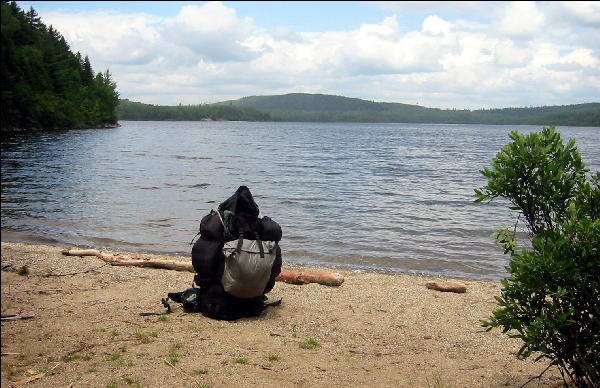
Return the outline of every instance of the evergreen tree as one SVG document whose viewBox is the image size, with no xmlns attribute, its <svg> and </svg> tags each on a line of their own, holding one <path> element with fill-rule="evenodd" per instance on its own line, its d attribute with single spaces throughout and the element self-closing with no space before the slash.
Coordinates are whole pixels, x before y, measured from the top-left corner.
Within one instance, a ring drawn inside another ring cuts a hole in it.
<svg viewBox="0 0 600 388">
<path fill-rule="evenodd" d="M 118 93 L 108 71 L 94 76 L 89 58 L 71 52 L 69 46 L 61 34 L 51 26 L 45 27 L 34 8 L 25 13 L 13 2 L 1 1 L 1 22 L 2 62 L 0 71 L 2 94 L 2 129 L 55 129 L 76 128 L 116 124 L 117 118 Z"/>
</svg>

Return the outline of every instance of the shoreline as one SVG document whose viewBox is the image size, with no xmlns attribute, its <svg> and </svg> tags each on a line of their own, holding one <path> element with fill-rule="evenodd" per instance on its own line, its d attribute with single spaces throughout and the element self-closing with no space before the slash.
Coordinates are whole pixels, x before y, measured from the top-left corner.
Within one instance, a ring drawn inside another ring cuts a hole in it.
<svg viewBox="0 0 600 388">
<path fill-rule="evenodd" d="M 50 128 L 52 129 L 44 128 L 0 128 L 0 133 L 8 135 L 12 133 L 18 134 L 25 133 L 53 132 L 64 131 L 76 130 L 101 129 L 111 129 L 120 127 L 121 126 L 118 122 L 116 123 L 104 123 L 88 126 L 84 125 L 82 126 L 64 127 Z"/>
<path fill-rule="evenodd" d="M 463 281 L 472 281 L 499 282 L 505 277 L 484 278 L 466 274 L 459 274 L 425 273 L 425 272 L 395 269 L 389 267 L 385 268 L 365 267 L 354 266 L 350 264 L 343 264 L 325 263 L 321 264 L 308 262 L 304 263 L 292 262 L 287 264 L 288 267 L 325 268 L 329 270 L 342 271 L 361 273 L 371 273 L 387 275 L 403 275 L 421 277 L 459 279 Z M 134 252 L 126 248 L 122 249 L 102 248 L 86 244 L 80 245 L 69 243 L 64 243 L 54 239 L 7 230 L 4 232 L 10 236 L 1 240 L 2 243 L 18 243 L 34 245 L 57 246 L 74 248 L 95 249 L 99 249 L 106 252 L 113 252 L 132 253 Z M 184 260 L 191 260 L 191 252 L 166 252 L 139 250 L 134 254 L 160 257 L 175 257 Z M 284 256 L 283 260 L 285 266 L 286 257 Z"/>
<path fill-rule="evenodd" d="M 172 303 L 173 313 L 163 316 L 140 316 L 144 312 L 165 312 L 160 300 L 169 292 L 182 291 L 191 285 L 193 273 L 134 267 L 113 267 L 96 258 L 65 257 L 57 246 L 2 242 L 2 315 L 34 316 L 30 319 L 2 321 L 2 385 L 32 379 L 26 386 L 130 386 L 156 387 L 165 385 L 223 387 L 252 385 L 274 387 L 330 386 L 429 387 L 518 387 L 546 369 L 547 362 L 534 362 L 535 354 L 525 361 L 515 357 L 521 343 L 496 330 L 487 333 L 480 324 L 498 306 L 493 296 L 500 295 L 500 282 L 458 279 L 468 288 L 464 294 L 427 290 L 426 282 L 440 278 L 414 275 L 388 274 L 334 270 L 344 275 L 345 281 L 339 288 L 316 284 L 294 285 L 278 282 L 268 295 L 271 300 L 283 299 L 281 306 L 270 307 L 259 317 L 228 322 L 209 319 L 199 314 L 185 313 L 179 305 Z M 552 367 L 540 378 L 528 383 L 528 387 L 555 386 L 563 382 L 556 367 Z M 170 255 L 172 259 L 190 259 Z"/>
</svg>

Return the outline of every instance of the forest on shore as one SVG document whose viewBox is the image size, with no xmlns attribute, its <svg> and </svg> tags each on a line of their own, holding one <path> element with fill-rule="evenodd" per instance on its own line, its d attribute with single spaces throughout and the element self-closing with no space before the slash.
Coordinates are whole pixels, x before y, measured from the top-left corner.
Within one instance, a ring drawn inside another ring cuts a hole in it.
<svg viewBox="0 0 600 388">
<path fill-rule="evenodd" d="M 271 121 L 272 119 L 268 113 L 262 112 L 252 107 L 235 107 L 229 104 L 215 104 L 185 105 L 170 106 L 147 104 L 131 101 L 127 99 L 121 99 L 118 108 L 119 119 L 123 120 L 142 121 L 146 120 L 151 121 L 256 121 Z"/>
<path fill-rule="evenodd" d="M 119 120 L 161 120 L 184 121 L 214 120 L 250 121 L 332 122 L 432 123 L 463 124 L 544 125 L 585 126 L 600 127 L 600 103 L 592 103 L 571 105 L 473 110 L 439 109 L 399 103 L 380 103 L 354 98 L 330 95 L 299 93 L 293 93 L 284 95 L 266 96 L 253 96 L 211 104 L 166 106 L 148 104 L 122 99 L 118 107 Z"/>
<path fill-rule="evenodd" d="M 113 126 L 117 124 L 118 117 L 116 108 L 120 100 L 115 85 L 108 70 L 94 74 L 88 57 L 71 51 L 63 36 L 51 26 L 47 27 L 40 19 L 33 8 L 26 12 L 20 9 L 16 3 L 2 0 L 1 5 L 1 65 L 0 74 L 2 93 L 1 102 L 2 106 L 1 121 L 2 130 L 64 129 Z"/>
</svg>

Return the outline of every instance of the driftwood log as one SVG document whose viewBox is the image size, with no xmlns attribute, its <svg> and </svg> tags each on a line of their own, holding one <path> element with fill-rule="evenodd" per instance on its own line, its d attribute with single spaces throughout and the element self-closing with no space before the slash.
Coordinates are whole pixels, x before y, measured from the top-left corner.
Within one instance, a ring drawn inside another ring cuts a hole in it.
<svg viewBox="0 0 600 388">
<path fill-rule="evenodd" d="M 461 283 L 453 281 L 435 281 L 433 282 L 428 282 L 426 285 L 427 288 L 443 292 L 466 293 L 466 286 Z"/>
<path fill-rule="evenodd" d="M 136 256 L 133 256 L 120 253 L 110 253 L 95 249 L 86 249 L 66 248 L 62 250 L 62 254 L 68 256 L 95 256 L 114 266 L 126 266 L 147 267 L 174 270 L 180 271 L 195 272 L 192 264 L 187 262 L 160 258 Z M 303 272 L 282 269 L 280 274 L 275 280 L 298 285 L 310 283 L 316 283 L 329 286 L 339 286 L 344 282 L 344 278 L 340 273 L 325 272 L 321 273 Z"/>
</svg>

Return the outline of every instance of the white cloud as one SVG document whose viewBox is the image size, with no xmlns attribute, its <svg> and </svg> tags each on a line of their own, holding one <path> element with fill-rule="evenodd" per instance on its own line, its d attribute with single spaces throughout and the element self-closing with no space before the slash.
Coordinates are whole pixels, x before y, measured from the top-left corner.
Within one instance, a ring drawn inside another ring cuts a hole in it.
<svg viewBox="0 0 600 388">
<path fill-rule="evenodd" d="M 355 31 L 341 32 L 334 34 L 324 34 L 316 43 L 331 47 L 331 49 L 323 50 L 323 55 L 329 54 L 334 60 L 334 64 L 343 74 L 362 75 L 398 74 L 432 72 L 443 70 L 442 62 L 446 56 L 458 50 L 456 38 L 449 34 L 451 25 L 438 17 L 434 16 L 424 20 L 422 31 L 411 31 L 403 35 L 399 30 L 395 16 L 387 18 L 380 24 L 367 24 Z"/>
<path fill-rule="evenodd" d="M 160 39 L 160 35 L 155 26 L 161 19 L 145 14 L 126 15 L 113 12 L 95 11 L 97 12 L 82 12 L 74 14 L 66 14 L 58 12 L 54 12 L 44 15 L 43 22 L 47 25 L 54 25 L 61 33 L 74 50 L 79 51 L 84 55 L 88 54 L 93 61 L 92 65 L 97 63 L 136 64 L 146 64 L 155 57 L 154 44 Z"/>
<path fill-rule="evenodd" d="M 599 59 L 593 56 L 592 50 L 579 48 L 570 52 L 562 57 L 559 61 L 559 63 L 576 63 L 583 67 L 586 67 L 598 69 L 600 67 L 600 63 Z"/>
<path fill-rule="evenodd" d="M 412 9 L 424 14 L 414 29 L 407 31 L 398 23 L 399 13 L 390 14 L 378 23 L 366 23 L 353 30 L 316 32 L 295 31 L 281 24 L 269 32 L 256 25 L 251 18 L 240 16 L 234 8 L 220 2 L 182 7 L 174 18 L 161 18 L 141 13 L 95 12 L 62 13 L 57 11 L 40 15 L 45 24 L 51 24 L 63 34 L 73 49 L 89 56 L 95 71 L 110 69 L 122 97 L 154 104 L 194 104 L 219 101 L 246 96 L 301 92 L 324 93 L 382 101 L 413 103 L 440 108 L 469 108 L 565 104 L 600 100 L 599 85 L 600 52 L 596 36 L 599 12 L 596 4 L 582 3 L 573 7 L 568 3 L 436 3 L 405 2 L 380 6 L 402 11 L 402 18 Z M 486 19 L 475 15 L 483 8 L 487 8 Z M 444 13 L 449 10 L 460 15 L 460 20 Z M 566 16 L 559 23 L 557 17 L 560 10 Z"/>
<path fill-rule="evenodd" d="M 493 48 L 496 64 L 501 67 L 513 68 L 514 67 L 523 67 L 531 57 L 526 47 L 519 47 L 512 41 L 508 39 L 502 39 L 497 42 Z"/>
<path fill-rule="evenodd" d="M 543 13 L 538 10 L 535 2 L 524 2 L 519 1 L 512 2 L 505 6 L 502 18 L 497 24 L 497 28 L 499 32 L 507 36 L 518 38 L 532 38 L 543 28 L 545 21 L 545 17 Z"/>
<path fill-rule="evenodd" d="M 435 15 L 431 16 L 428 16 L 424 21 L 422 26 L 422 30 L 424 34 L 431 36 L 442 36 L 450 32 L 451 27 L 451 23 L 448 22 Z"/>
<path fill-rule="evenodd" d="M 226 7 L 220 2 L 210 2 L 200 6 L 184 6 L 175 18 L 166 22 L 162 32 L 167 40 L 177 44 L 185 46 L 204 59 L 218 62 L 229 61 L 242 61 L 254 58 L 258 53 L 246 44 L 246 40 L 256 32 L 251 18 L 238 18 L 234 9 Z"/>
<path fill-rule="evenodd" d="M 553 23 L 565 23 L 582 26 L 600 28 L 600 2 L 596 1 L 568 1 L 564 2 L 550 2 L 548 5 L 548 13 Z"/>
<path fill-rule="evenodd" d="M 273 38 L 276 40 L 280 40 L 299 43 L 303 42 L 301 35 L 288 28 L 284 26 L 276 26 L 273 32 Z"/>
</svg>

